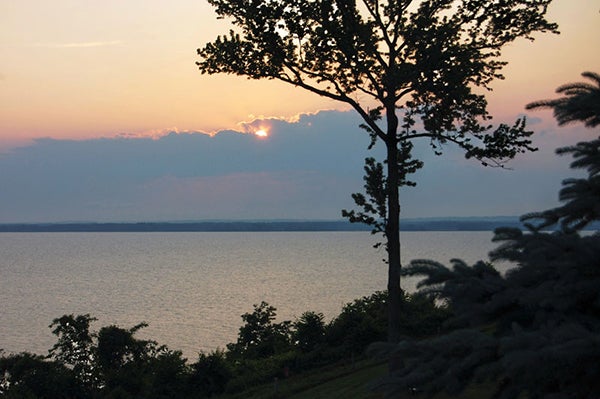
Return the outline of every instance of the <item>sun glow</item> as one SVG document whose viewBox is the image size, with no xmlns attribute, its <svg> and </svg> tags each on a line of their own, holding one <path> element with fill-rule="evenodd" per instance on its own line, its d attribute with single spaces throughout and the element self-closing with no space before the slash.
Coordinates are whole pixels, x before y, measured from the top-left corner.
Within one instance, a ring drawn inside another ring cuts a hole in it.
<svg viewBox="0 0 600 399">
<path fill-rule="evenodd" d="M 255 131 L 254 134 L 259 137 L 263 138 L 268 137 L 268 133 L 265 129 L 262 129 Z"/>
</svg>

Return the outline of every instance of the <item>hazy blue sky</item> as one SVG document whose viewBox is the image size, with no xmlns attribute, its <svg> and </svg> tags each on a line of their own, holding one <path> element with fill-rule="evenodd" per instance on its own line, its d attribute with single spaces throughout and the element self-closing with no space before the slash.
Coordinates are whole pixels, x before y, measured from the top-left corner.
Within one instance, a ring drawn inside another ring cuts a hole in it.
<svg viewBox="0 0 600 399">
<path fill-rule="evenodd" d="M 122 137 L 78 140 L 58 139 L 39 139 L 30 145 L 6 151 L 0 155 L 0 222 L 109 221 L 126 221 L 224 219 L 340 219 L 340 209 L 352 207 L 351 193 L 362 189 L 362 161 L 367 155 L 368 135 L 357 127 L 359 121 L 353 112 L 323 111 L 316 114 L 303 114 L 296 123 L 274 119 L 255 122 L 269 127 L 270 136 L 266 139 L 236 131 L 222 131 L 213 136 L 201 133 L 173 133 L 156 138 L 140 137 Z M 467 160 L 449 145 L 444 156 L 436 158 L 425 142 L 419 145 L 416 152 L 427 164 L 416 176 L 418 187 L 404 189 L 402 193 L 403 217 L 507 215 L 516 215 L 557 205 L 557 192 L 562 178 L 572 175 L 567 166 L 570 159 L 551 156 L 555 147 L 593 136 L 593 132 L 579 127 L 559 128 L 552 124 L 545 126 L 541 119 L 535 117 L 530 120 L 540 151 L 519 158 L 510 164 L 513 170 L 481 167 L 473 160 Z M 369 152 L 374 155 L 381 154 L 377 148 Z"/>
<path fill-rule="evenodd" d="M 196 66 L 196 49 L 231 29 L 228 21 L 217 19 L 212 7 L 203 0 L 89 0 L 24 0 L 0 2 L 0 222 L 193 220 L 202 219 L 340 219 L 340 209 L 353 206 L 350 194 L 362 189 L 362 168 L 369 138 L 357 128 L 360 120 L 345 106 L 277 81 L 256 81 L 234 76 L 201 75 Z M 442 158 L 435 158 L 425 144 L 416 149 L 427 165 L 417 176 L 419 186 L 402 192 L 403 217 L 436 216 L 514 215 L 555 206 L 561 179 L 570 175 L 568 160 L 553 156 L 554 148 L 599 134 L 575 126 L 558 130 L 549 111 L 531 113 L 539 151 L 512 162 L 513 171 L 481 168 L 450 148 Z M 495 81 L 488 98 L 490 111 L 500 122 L 512 123 L 530 101 L 553 97 L 556 86 L 581 79 L 581 71 L 597 71 L 600 64 L 600 16 L 598 0 L 554 0 L 549 8 L 549 18 L 559 24 L 561 35 L 536 35 L 536 41 L 518 40 L 503 50 L 505 80 Z M 263 140 L 252 134 L 262 127 L 270 133 Z"/>
</svg>

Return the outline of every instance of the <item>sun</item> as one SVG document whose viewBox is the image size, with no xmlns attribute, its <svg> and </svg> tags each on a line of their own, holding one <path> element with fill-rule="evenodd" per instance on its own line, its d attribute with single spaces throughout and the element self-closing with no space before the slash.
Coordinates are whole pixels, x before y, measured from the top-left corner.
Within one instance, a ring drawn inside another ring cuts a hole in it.
<svg viewBox="0 0 600 399">
<path fill-rule="evenodd" d="M 263 138 L 268 136 L 267 130 L 261 129 L 253 133 L 257 136 Z"/>
</svg>

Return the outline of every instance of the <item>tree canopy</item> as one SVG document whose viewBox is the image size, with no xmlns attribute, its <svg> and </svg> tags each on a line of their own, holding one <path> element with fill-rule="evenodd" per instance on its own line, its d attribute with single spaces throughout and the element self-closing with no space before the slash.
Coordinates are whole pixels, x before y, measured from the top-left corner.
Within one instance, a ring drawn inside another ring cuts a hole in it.
<svg viewBox="0 0 600 399">
<path fill-rule="evenodd" d="M 556 92 L 565 96 L 551 100 L 543 100 L 530 103 L 526 107 L 527 109 L 546 108 L 551 108 L 558 123 L 561 125 L 578 122 L 582 122 L 588 127 L 595 127 L 600 125 L 600 74 L 592 72 L 583 72 L 582 76 L 587 78 L 594 83 L 581 82 L 565 84 L 556 89 Z"/>
<path fill-rule="evenodd" d="M 484 122 L 490 119 L 486 106 L 485 95 L 474 92 L 473 87 L 487 88 L 494 79 L 503 78 L 500 70 L 506 63 L 498 59 L 503 46 L 521 37 L 533 40 L 534 32 L 556 32 L 557 26 L 544 18 L 550 0 L 524 0 L 495 2 L 472 0 L 320 1 L 209 0 L 219 17 L 230 19 L 235 29 L 197 50 L 201 60 L 196 62 L 203 74 L 225 73 L 241 75 L 254 79 L 276 79 L 350 105 L 363 117 L 366 129 L 385 142 L 399 135 L 406 139 L 429 137 L 434 146 L 452 141 L 466 148 L 472 156 L 485 156 L 465 137 L 469 133 L 483 139 L 492 127 Z M 508 157 L 526 143 L 506 139 L 487 155 L 494 159 Z M 402 110 L 403 122 L 401 127 L 390 125 L 398 107 Z M 386 115 L 387 127 L 378 124 L 382 111 L 389 107 L 395 112 Z M 496 134 L 505 135 L 511 131 L 504 125 Z M 484 138 L 488 146 L 499 137 L 491 136 Z"/>
</svg>

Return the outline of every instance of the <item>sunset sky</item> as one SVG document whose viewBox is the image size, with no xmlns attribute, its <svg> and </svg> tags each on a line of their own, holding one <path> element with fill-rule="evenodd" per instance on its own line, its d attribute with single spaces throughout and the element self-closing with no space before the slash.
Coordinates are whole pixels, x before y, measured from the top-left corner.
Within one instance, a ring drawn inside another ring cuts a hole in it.
<svg viewBox="0 0 600 399">
<path fill-rule="evenodd" d="M 217 20 L 211 7 L 204 1 L 176 0 L 80 1 L 4 0 L 0 2 L 0 222 L 45 222 L 79 220 L 112 221 L 230 219 L 339 219 L 340 209 L 351 207 L 350 193 L 361 190 L 362 160 L 367 154 L 368 137 L 358 129 L 359 119 L 342 106 L 295 88 L 273 81 L 251 81 L 241 77 L 200 75 L 195 65 L 197 48 L 229 30 L 227 21 Z M 558 129 L 549 111 L 528 112 L 539 152 L 515 160 L 512 171 L 484 169 L 449 148 L 446 156 L 435 159 L 425 147 L 417 149 L 427 164 L 417 177 L 420 185 L 403 193 L 404 217 L 444 216 L 514 215 L 555 206 L 561 179 L 570 175 L 568 160 L 553 156 L 554 148 L 599 135 L 576 125 Z M 555 97 L 554 90 L 561 84 L 581 80 L 581 71 L 600 71 L 600 0 L 555 0 L 548 16 L 559 24 L 561 35 L 538 35 L 535 42 L 520 40 L 504 51 L 506 80 L 496 82 L 488 100 L 496 122 L 510 122 L 525 113 L 524 105 L 534 100 Z M 242 134 L 263 128 L 269 137 Z"/>
</svg>

